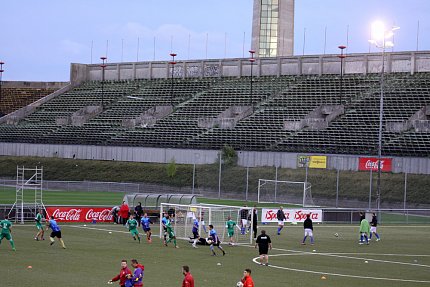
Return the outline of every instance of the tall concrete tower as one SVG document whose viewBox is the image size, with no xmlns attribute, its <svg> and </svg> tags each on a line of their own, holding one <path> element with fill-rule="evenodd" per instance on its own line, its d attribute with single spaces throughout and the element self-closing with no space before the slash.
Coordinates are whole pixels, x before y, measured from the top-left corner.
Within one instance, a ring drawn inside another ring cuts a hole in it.
<svg viewBox="0 0 430 287">
<path fill-rule="evenodd" d="M 295 0 L 254 0 L 253 12 L 252 35 L 252 41 L 251 45 L 252 49 L 256 51 L 256 55 L 260 57 L 293 56 L 294 38 L 294 8 Z"/>
</svg>

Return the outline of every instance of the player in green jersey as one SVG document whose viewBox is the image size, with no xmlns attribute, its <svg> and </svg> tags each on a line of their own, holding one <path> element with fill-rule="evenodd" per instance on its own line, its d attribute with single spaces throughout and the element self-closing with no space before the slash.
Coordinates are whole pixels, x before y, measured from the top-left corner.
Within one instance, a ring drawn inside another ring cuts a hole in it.
<svg viewBox="0 0 430 287">
<path fill-rule="evenodd" d="M 177 246 L 176 237 L 173 228 L 171 224 L 171 222 L 169 218 L 167 218 L 167 220 L 165 224 L 166 230 L 169 237 L 170 238 L 166 240 L 165 245 L 166 246 L 168 246 L 168 242 L 169 244 L 173 239 L 173 241 L 175 248 L 179 248 L 179 246 Z"/>
<path fill-rule="evenodd" d="M 234 227 L 237 226 L 235 220 L 234 222 L 231 218 L 231 216 L 228 216 L 226 223 L 227 232 L 229 239 L 229 245 L 234 245 Z"/>
<path fill-rule="evenodd" d="M 138 240 L 140 244 L 141 239 L 140 241 L 139 233 L 137 227 L 138 227 L 138 223 L 136 219 L 134 219 L 134 215 L 132 214 L 128 220 L 127 223 L 127 225 L 131 234 L 132 235 L 134 240 Z"/>
<path fill-rule="evenodd" d="M 43 211 L 44 210 L 40 209 L 35 218 L 36 226 L 37 230 L 38 230 L 37 234 L 36 234 L 34 239 L 38 241 L 41 240 L 45 240 L 44 237 L 44 229 L 42 225 L 43 217 Z"/>
<path fill-rule="evenodd" d="M 0 221 L 0 226 L 1 230 L 0 237 L 0 245 L 3 238 L 5 238 L 10 242 L 13 251 L 16 251 L 14 242 L 11 235 L 11 229 L 12 223 L 8 220 L 7 216 L 4 220 Z"/>
<path fill-rule="evenodd" d="M 370 225 L 367 219 L 365 219 L 365 218 L 361 220 L 360 225 L 360 245 L 364 244 L 364 239 L 365 241 L 368 246 L 369 242 L 368 239 L 370 231 Z"/>
</svg>

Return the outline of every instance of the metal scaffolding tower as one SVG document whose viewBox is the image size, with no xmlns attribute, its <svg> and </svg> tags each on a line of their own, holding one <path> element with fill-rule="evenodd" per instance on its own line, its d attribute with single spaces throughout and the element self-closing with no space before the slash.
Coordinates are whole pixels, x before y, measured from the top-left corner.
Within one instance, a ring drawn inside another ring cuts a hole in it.
<svg viewBox="0 0 430 287">
<path fill-rule="evenodd" d="M 17 166 L 16 189 L 16 200 L 8 215 L 12 218 L 14 218 L 16 222 L 24 223 L 25 220 L 33 220 L 39 209 L 42 209 L 46 212 L 43 202 L 43 167 L 28 168 Z M 30 194 L 33 193 L 34 197 Z"/>
</svg>

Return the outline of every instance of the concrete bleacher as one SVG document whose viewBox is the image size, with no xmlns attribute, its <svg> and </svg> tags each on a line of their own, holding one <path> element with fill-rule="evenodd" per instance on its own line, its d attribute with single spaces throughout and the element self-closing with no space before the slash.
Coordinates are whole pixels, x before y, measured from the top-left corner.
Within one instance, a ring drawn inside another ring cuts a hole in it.
<svg viewBox="0 0 430 287">
<path fill-rule="evenodd" d="M 87 82 L 41 105 L 37 110 L 14 125 L 0 124 L 0 142 L 23 142 L 53 144 L 71 144 L 218 149 L 225 145 L 229 145 L 238 150 L 301 152 L 344 154 L 376 154 L 378 140 L 379 116 L 380 78 L 378 74 L 349 74 L 344 76 L 342 83 L 342 94 L 339 75 L 327 75 L 262 76 L 253 78 L 253 90 L 250 98 L 251 77 L 185 78 L 174 78 L 172 98 L 172 79 L 104 81 L 103 85 L 98 81 Z M 419 110 L 430 104 L 430 73 L 407 74 L 403 73 L 391 73 L 386 76 L 384 103 L 384 122 L 409 122 Z M 430 152 L 430 132 L 411 128 L 394 131 L 384 127 L 383 154 L 405 156 L 428 156 Z M 307 119 L 322 107 L 339 107 L 342 111 L 318 128 L 305 125 L 295 130 L 285 129 L 285 123 Z M 218 118 L 234 106 L 252 110 L 227 129 L 215 124 L 204 126 L 198 124 L 206 119 Z M 67 118 L 87 106 L 102 106 L 102 94 L 104 105 L 101 111 L 78 126 L 66 121 L 60 125 L 58 119 Z M 174 108 L 161 115 L 152 125 L 143 124 L 136 120 L 158 107 L 166 107 L 172 104 Z M 124 126 L 124 119 L 135 120 L 138 124 Z"/>
</svg>

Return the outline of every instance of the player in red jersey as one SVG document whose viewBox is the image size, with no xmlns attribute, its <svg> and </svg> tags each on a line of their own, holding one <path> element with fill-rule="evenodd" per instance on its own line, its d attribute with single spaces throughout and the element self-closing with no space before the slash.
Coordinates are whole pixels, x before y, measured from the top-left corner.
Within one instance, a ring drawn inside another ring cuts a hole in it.
<svg viewBox="0 0 430 287">
<path fill-rule="evenodd" d="M 252 278 L 251 275 L 251 270 L 249 269 L 245 269 L 244 271 L 244 275 L 241 281 L 243 283 L 243 287 L 254 287 L 254 283 Z"/>
<path fill-rule="evenodd" d="M 182 270 L 184 277 L 182 284 L 182 287 L 194 287 L 194 279 L 189 270 L 189 268 L 188 266 L 184 266 L 183 265 Z"/>
<path fill-rule="evenodd" d="M 107 282 L 110 284 L 113 282 L 118 281 L 119 279 L 119 284 L 121 287 L 125 287 L 126 280 L 127 280 L 130 274 L 131 277 L 132 273 L 128 267 L 127 264 L 127 260 L 123 259 L 121 262 L 121 266 L 120 273 L 116 276 Z"/>
</svg>

